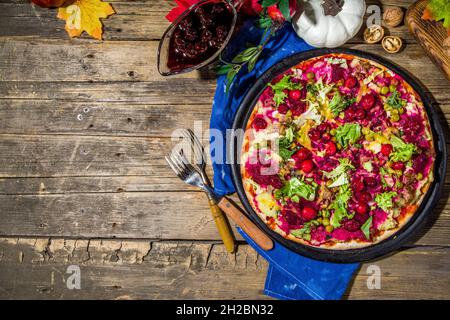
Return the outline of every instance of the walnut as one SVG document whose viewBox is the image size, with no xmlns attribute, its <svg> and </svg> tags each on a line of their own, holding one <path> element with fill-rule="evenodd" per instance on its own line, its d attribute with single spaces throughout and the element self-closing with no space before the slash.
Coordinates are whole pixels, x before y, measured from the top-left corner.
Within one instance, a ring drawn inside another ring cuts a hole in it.
<svg viewBox="0 0 450 320">
<path fill-rule="evenodd" d="M 404 15 L 402 8 L 398 7 L 388 7 L 385 11 L 383 15 L 383 19 L 386 25 L 393 27 L 399 26 L 402 23 Z"/>
<path fill-rule="evenodd" d="M 384 28 L 378 25 L 373 25 L 365 29 L 363 36 L 366 43 L 373 44 L 378 42 L 382 39 L 384 35 Z"/>
<path fill-rule="evenodd" d="M 403 43 L 400 37 L 394 36 L 385 36 L 382 41 L 382 45 L 386 52 L 387 51 L 389 53 L 395 53 L 399 52 L 402 47 Z"/>
</svg>

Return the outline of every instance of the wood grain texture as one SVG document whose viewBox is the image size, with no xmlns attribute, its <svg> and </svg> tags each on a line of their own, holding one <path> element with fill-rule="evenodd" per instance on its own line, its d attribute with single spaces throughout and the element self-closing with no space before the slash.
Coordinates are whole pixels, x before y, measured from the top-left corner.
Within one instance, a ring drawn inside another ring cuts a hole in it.
<svg viewBox="0 0 450 320">
<path fill-rule="evenodd" d="M 37 41 L 20 39 L 0 40 L 0 53 L 4 59 L 0 60 L 0 80 L 7 81 L 134 81 L 158 81 L 169 80 L 159 75 L 156 69 L 156 59 L 158 41 L 110 41 L 101 43 L 85 40 L 41 40 Z M 446 78 L 433 66 L 425 68 L 429 63 L 429 59 L 418 44 L 411 43 L 400 53 L 387 56 L 382 46 L 363 44 L 348 44 L 344 46 L 381 55 L 404 68 L 411 73 L 416 75 L 420 74 L 422 82 L 426 85 L 435 83 Z M 202 75 L 198 71 L 173 77 L 175 79 L 181 78 L 198 79 L 203 82 Z M 27 74 L 26 80 L 22 77 Z M 73 41 L 77 41 L 75 46 Z"/>
<path fill-rule="evenodd" d="M 124 238 L 170 239 L 177 240 L 219 240 L 205 195 L 199 192 L 170 192 L 163 191 L 159 192 L 74 193 L 70 194 L 47 194 L 43 193 L 36 195 L 0 195 L 2 206 L 2 222 L 0 226 L 0 235 L 12 235 L 23 236 L 34 235 L 38 236 Z M 447 198 L 441 200 L 432 216 L 430 224 L 409 244 L 446 246 L 450 241 L 450 230 L 448 226 L 450 222 L 450 204 Z M 447 195 L 450 190 L 447 186 L 445 191 Z"/>
<path fill-rule="evenodd" d="M 174 4 L 170 0 L 110 0 L 118 13 L 105 20 L 104 43 L 84 37 L 70 40 L 64 30 L 64 22 L 55 18 L 57 12 L 32 6 L 25 0 L 0 0 L 0 236 L 0 298 L 94 298 L 117 299 L 144 298 L 224 298 L 263 299 L 262 289 L 267 265 L 248 245 L 240 245 L 235 255 L 228 255 L 220 242 L 205 195 L 179 181 L 165 164 L 163 156 L 174 143 L 170 138 L 174 129 L 192 126 L 200 119 L 203 130 L 208 127 L 215 81 L 211 74 L 197 72 L 170 78 L 160 77 L 156 70 L 156 51 L 159 38 L 168 24 L 164 16 Z M 368 264 L 363 265 L 347 295 L 351 298 L 373 299 L 378 298 L 449 298 L 450 228 L 450 176 L 448 172 L 442 197 L 428 226 L 399 253 L 374 263 L 382 270 L 382 290 L 368 290 L 366 285 Z M 429 60 L 405 26 L 386 30 L 404 39 L 407 47 L 399 54 L 387 55 L 380 46 L 363 44 L 359 34 L 345 46 L 378 54 L 401 66 L 414 75 L 428 90 L 445 126 L 450 122 L 450 83 Z M 64 281 L 68 264 L 80 264 L 83 275 L 82 290 L 67 290 Z M 368 0 L 367 4 L 397 5 L 407 9 L 413 0 Z"/>
<path fill-rule="evenodd" d="M 443 47 L 444 40 L 448 37 L 447 30 L 443 27 L 442 22 L 429 21 L 421 19 L 423 12 L 429 1 L 427 0 L 420 0 L 409 8 L 406 14 L 405 20 L 412 34 L 416 37 L 417 41 L 432 60 L 444 73 L 450 82 L 450 56 L 445 51 Z"/>
<path fill-rule="evenodd" d="M 59 299 L 90 299 L 94 298 L 113 299 L 268 299 L 262 293 L 267 263 L 247 245 L 240 245 L 235 255 L 229 255 L 223 246 L 215 242 L 208 243 L 188 242 L 161 242 L 118 240 L 43 239 L 29 238 L 0 238 L 0 297 L 5 299 L 22 298 Z M 450 253 L 448 248 L 425 248 L 409 248 L 383 260 L 366 263 L 362 265 L 346 297 L 350 299 L 450 299 L 448 271 L 447 267 L 450 262 Z M 69 265 L 79 265 L 81 273 L 81 290 L 69 290 L 66 286 L 67 274 L 66 270 Z M 369 290 L 367 284 L 368 277 L 372 274 L 368 266 L 379 268 L 381 276 L 381 288 Z"/>
</svg>

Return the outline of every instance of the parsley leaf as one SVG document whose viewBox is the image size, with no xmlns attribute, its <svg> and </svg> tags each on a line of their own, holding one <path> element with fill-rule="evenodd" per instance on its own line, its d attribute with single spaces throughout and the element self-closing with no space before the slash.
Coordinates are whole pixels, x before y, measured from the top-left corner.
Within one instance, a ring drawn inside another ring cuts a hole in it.
<svg viewBox="0 0 450 320">
<path fill-rule="evenodd" d="M 338 142 L 339 143 L 344 147 L 345 147 L 349 144 L 353 144 L 360 138 L 361 134 L 361 127 L 359 124 L 353 123 L 346 123 L 346 124 L 339 126 L 336 130 L 336 138 Z"/>
<path fill-rule="evenodd" d="M 321 104 L 324 104 L 327 99 L 327 95 L 333 88 L 333 86 L 331 85 L 324 84 L 322 78 L 315 82 L 317 83 L 307 85 L 307 91 L 314 97 L 316 97 Z"/>
<path fill-rule="evenodd" d="M 406 101 L 400 97 L 400 95 L 398 91 L 396 89 L 386 100 L 386 104 L 393 108 L 398 109 L 405 106 L 406 105 Z"/>
<path fill-rule="evenodd" d="M 290 233 L 294 236 L 309 241 L 311 240 L 311 234 L 310 236 L 311 231 L 311 227 L 319 225 L 319 221 L 318 223 L 316 220 L 312 220 L 305 223 L 304 224 L 302 228 L 294 230 L 290 230 L 292 231 Z"/>
<path fill-rule="evenodd" d="M 341 158 L 343 159 L 338 159 L 339 163 L 339 165 L 331 171 L 329 172 L 324 172 L 324 175 L 328 178 L 333 180 L 333 183 L 328 187 L 336 187 L 347 184 L 349 182 L 347 173 L 349 169 L 354 169 L 354 167 L 351 163 L 349 159 L 345 158 Z"/>
<path fill-rule="evenodd" d="M 370 228 L 372 224 L 373 218 L 373 216 L 370 216 L 366 221 L 361 227 L 361 231 L 363 232 L 367 240 L 368 239 L 369 241 L 370 237 Z"/>
<path fill-rule="evenodd" d="M 287 93 L 283 90 L 300 90 L 302 87 L 301 83 L 294 83 L 290 80 L 292 76 L 293 75 L 284 75 L 282 79 L 276 83 L 274 84 L 269 83 L 268 85 L 271 87 L 274 92 L 274 101 L 276 104 L 276 106 L 278 106 L 284 102 L 285 98 L 287 98 Z"/>
<path fill-rule="evenodd" d="M 347 107 L 356 102 L 356 98 L 354 98 L 348 99 L 341 96 L 339 92 L 336 92 L 333 97 L 329 104 L 330 109 L 334 116 L 338 116 L 340 112 L 341 112 L 347 108 Z"/>
<path fill-rule="evenodd" d="M 396 196 L 398 194 L 397 193 L 392 191 L 390 192 L 386 192 L 379 194 L 375 197 L 375 201 L 380 208 L 387 212 L 389 209 L 390 208 L 394 207 L 393 206 L 392 198 Z"/>
<path fill-rule="evenodd" d="M 394 161 L 398 161 L 405 162 L 410 160 L 413 154 L 417 152 L 417 149 L 415 145 L 410 143 L 406 143 L 400 138 L 394 135 L 392 135 L 390 139 L 392 146 L 394 150 L 393 151 L 390 155 L 390 160 Z"/>
<path fill-rule="evenodd" d="M 307 200 L 311 201 L 315 200 L 316 186 L 307 183 L 303 181 L 296 177 L 292 177 L 280 190 L 275 191 L 275 196 L 278 200 L 282 197 L 288 197 L 295 202 L 299 202 L 301 197 Z"/>
<path fill-rule="evenodd" d="M 348 184 L 340 186 L 339 192 L 330 207 L 335 210 L 332 216 L 331 215 L 330 224 L 335 228 L 340 227 L 342 219 L 346 217 L 351 218 L 354 216 L 348 213 L 347 209 L 348 205 L 348 202 L 351 197 L 351 190 Z"/>
<path fill-rule="evenodd" d="M 291 145 L 294 139 L 294 131 L 292 127 L 288 127 L 286 131 L 285 136 L 280 137 L 280 139 L 278 139 L 278 153 L 280 157 L 284 160 L 291 158 L 291 156 L 297 151 L 297 147 L 292 150 L 290 150 Z"/>
</svg>

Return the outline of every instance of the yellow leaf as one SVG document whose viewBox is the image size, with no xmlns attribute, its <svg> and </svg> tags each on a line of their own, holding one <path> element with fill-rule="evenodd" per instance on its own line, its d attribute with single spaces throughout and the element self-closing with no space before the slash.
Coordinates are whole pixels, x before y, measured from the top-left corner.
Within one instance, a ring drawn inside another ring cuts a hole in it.
<svg viewBox="0 0 450 320">
<path fill-rule="evenodd" d="M 84 31 L 96 39 L 101 40 L 102 38 L 102 24 L 99 18 L 106 18 L 116 12 L 109 3 L 103 2 L 100 0 L 77 0 L 66 7 L 59 8 L 57 17 L 66 21 L 65 29 L 71 37 L 79 37 Z"/>
</svg>

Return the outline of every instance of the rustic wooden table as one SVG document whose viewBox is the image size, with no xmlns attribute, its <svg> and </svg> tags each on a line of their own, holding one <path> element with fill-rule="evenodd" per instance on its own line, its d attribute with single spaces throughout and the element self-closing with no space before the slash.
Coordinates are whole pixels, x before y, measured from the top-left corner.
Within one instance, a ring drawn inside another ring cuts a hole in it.
<svg viewBox="0 0 450 320">
<path fill-rule="evenodd" d="M 193 126 L 198 119 L 207 129 L 215 83 L 214 79 L 201 79 L 197 73 L 171 78 L 160 77 L 155 68 L 158 40 L 169 23 L 163 18 L 172 6 L 172 1 L 154 0 L 111 0 L 118 14 L 105 20 L 105 41 L 101 42 L 87 38 L 69 39 L 64 30 L 64 22 L 55 18 L 57 12 L 31 6 L 27 0 L 0 0 L 0 298 L 96 298 L 119 299 L 151 298 L 267 298 L 262 294 L 267 263 L 242 241 L 236 255 L 228 255 L 219 240 L 205 196 L 177 180 L 162 158 L 171 145 L 171 134 L 174 129 Z M 447 175 L 444 195 L 434 213 L 434 221 L 420 237 L 392 256 L 362 265 L 346 296 L 353 299 L 392 298 L 450 298 L 450 224 L 449 179 Z M 376 53 L 398 64 L 418 77 L 431 93 L 441 111 L 443 124 L 450 122 L 450 84 L 430 61 L 405 27 L 391 29 L 391 34 L 400 35 L 407 43 L 404 52 L 392 55 L 385 54 L 381 46 L 364 44 L 359 35 L 346 46 Z M 79 265 L 81 272 L 81 289 L 68 290 L 66 282 L 68 265 Z M 370 290 L 367 286 L 368 268 L 373 263 L 381 268 L 381 289 Z M 408 7 L 413 0 L 383 0 L 381 4 Z"/>
</svg>

